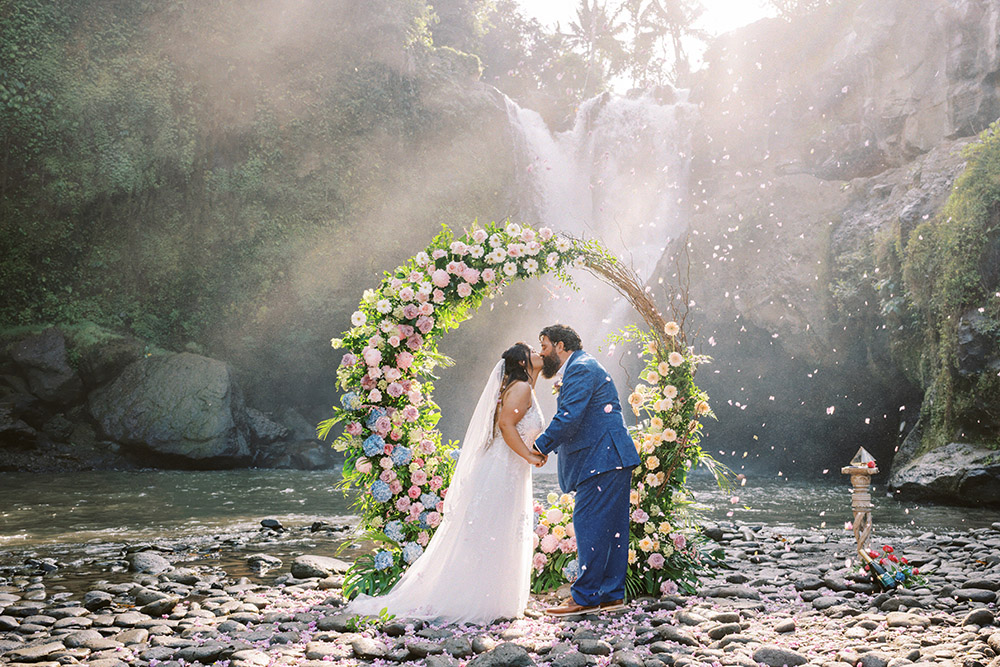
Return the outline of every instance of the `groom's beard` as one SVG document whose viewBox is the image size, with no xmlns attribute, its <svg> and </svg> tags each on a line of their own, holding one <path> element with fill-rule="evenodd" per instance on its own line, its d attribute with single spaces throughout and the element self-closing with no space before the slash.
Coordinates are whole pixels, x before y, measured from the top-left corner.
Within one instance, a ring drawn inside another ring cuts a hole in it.
<svg viewBox="0 0 1000 667">
<path fill-rule="evenodd" d="M 546 379 L 550 379 L 555 376 L 561 366 L 561 362 L 558 356 L 554 354 L 547 356 L 543 356 L 542 374 Z"/>
</svg>

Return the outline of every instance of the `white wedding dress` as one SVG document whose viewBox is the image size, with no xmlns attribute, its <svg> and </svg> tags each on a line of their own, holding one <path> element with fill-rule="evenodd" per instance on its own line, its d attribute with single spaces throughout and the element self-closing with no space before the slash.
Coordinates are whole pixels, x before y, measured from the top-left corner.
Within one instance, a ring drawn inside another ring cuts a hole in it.
<svg viewBox="0 0 1000 667">
<path fill-rule="evenodd" d="M 532 551 L 533 508 L 531 488 L 531 466 L 507 446 L 499 431 L 492 428 L 502 372 L 502 361 L 491 375 L 469 427 L 445 502 L 442 521 L 423 554 L 413 563 L 389 593 L 376 597 L 360 595 L 345 609 L 348 614 L 377 615 L 385 608 L 398 619 L 410 618 L 446 623 L 488 624 L 500 618 L 521 617 L 529 598 Z M 517 424 L 517 430 L 529 448 L 543 429 L 543 419 L 537 399 L 533 394 L 532 405 Z"/>
</svg>

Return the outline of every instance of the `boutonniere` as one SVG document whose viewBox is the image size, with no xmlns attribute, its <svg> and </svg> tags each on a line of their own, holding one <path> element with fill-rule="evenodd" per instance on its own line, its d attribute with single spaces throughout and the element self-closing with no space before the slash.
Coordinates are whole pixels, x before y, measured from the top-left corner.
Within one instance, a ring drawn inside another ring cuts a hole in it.
<svg viewBox="0 0 1000 667">
<path fill-rule="evenodd" d="M 557 396 L 560 392 L 562 386 L 562 382 L 561 380 L 557 380 L 554 384 L 553 386 L 552 393 Z"/>
</svg>

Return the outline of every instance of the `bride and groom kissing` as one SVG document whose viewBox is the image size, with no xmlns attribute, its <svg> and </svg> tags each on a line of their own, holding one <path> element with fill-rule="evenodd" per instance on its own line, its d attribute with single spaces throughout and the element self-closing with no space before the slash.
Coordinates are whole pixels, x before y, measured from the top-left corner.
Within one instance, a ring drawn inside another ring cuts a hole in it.
<svg viewBox="0 0 1000 667">
<path fill-rule="evenodd" d="M 571 597 L 544 612 L 555 617 L 571 617 L 593 612 L 623 610 L 629 545 L 629 498 L 632 469 L 641 462 L 625 426 L 617 391 L 611 377 L 595 358 L 583 351 L 579 335 L 571 327 L 554 324 L 541 330 L 539 351 L 519 342 L 504 351 L 489 377 L 469 422 L 458 462 L 444 501 L 443 519 L 422 556 L 412 564 L 389 593 L 376 597 L 361 595 L 348 605 L 347 613 L 377 616 L 384 608 L 397 617 L 448 623 L 485 623 L 522 616 L 529 599 L 533 545 L 533 510 L 530 466 L 542 466 L 551 452 L 558 453 L 558 482 L 564 493 L 576 492 L 573 520 L 580 572 L 571 589 Z M 556 380 L 558 394 L 555 414 L 546 428 L 533 388 L 539 375 Z"/>
</svg>

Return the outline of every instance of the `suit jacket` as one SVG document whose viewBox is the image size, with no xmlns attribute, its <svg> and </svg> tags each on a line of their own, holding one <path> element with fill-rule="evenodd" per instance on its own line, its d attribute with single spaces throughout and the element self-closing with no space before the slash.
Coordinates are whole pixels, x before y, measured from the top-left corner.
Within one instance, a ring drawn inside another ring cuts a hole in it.
<svg viewBox="0 0 1000 667">
<path fill-rule="evenodd" d="M 607 372 L 595 358 L 579 349 L 565 362 L 556 412 L 547 428 L 535 441 L 536 448 L 545 455 L 553 451 L 558 452 L 558 476 L 560 486 L 564 492 L 575 491 L 579 482 L 591 476 L 614 469 L 635 467 L 641 463 L 633 442 L 626 429 L 616 387 Z"/>
</svg>

